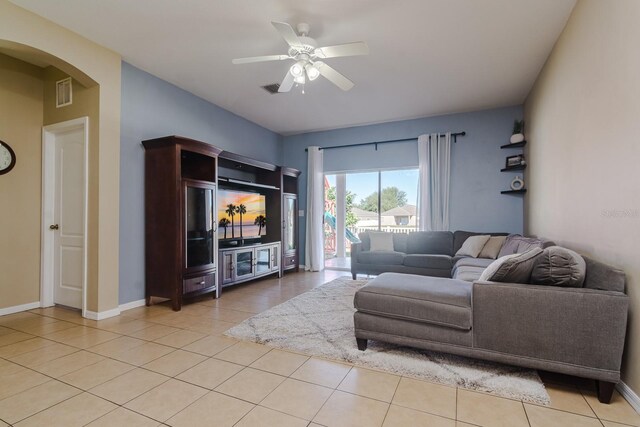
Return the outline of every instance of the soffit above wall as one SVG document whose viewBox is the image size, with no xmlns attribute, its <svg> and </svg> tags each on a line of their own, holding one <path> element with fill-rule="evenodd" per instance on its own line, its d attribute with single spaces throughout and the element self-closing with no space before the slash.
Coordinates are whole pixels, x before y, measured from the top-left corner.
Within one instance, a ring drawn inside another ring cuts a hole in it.
<svg viewBox="0 0 640 427">
<path fill-rule="evenodd" d="M 121 54 L 124 60 L 207 100 L 278 133 L 287 134 L 522 104 L 571 12 L 576 0 L 489 0 L 467 1 L 435 0 L 406 0 L 394 2 L 383 0 L 331 0 L 303 2 L 292 0 L 214 2 L 203 0 L 185 2 L 76 0 L 11 0 L 16 4 L 43 16 Z M 270 95 L 259 86 L 281 81 L 290 64 L 279 62 L 233 66 L 230 59 L 237 57 L 286 53 L 286 45 L 269 23 L 274 20 L 296 23 L 303 21 L 311 24 L 311 34 L 322 46 L 364 39 L 370 47 L 370 56 L 332 59 L 326 61 L 353 80 L 357 86 L 344 93 L 323 79 L 307 84 L 305 96 L 296 91 L 286 94 Z"/>
</svg>

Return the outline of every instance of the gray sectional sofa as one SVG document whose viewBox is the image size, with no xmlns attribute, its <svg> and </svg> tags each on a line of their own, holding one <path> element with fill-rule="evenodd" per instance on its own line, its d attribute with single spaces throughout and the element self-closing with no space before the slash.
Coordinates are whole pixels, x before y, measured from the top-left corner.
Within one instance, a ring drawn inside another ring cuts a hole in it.
<svg viewBox="0 0 640 427">
<path fill-rule="evenodd" d="M 584 277 L 579 287 L 557 286 L 553 283 L 515 283 L 479 280 L 480 276 L 493 259 L 457 258 L 453 255 L 462 244 L 461 240 L 476 233 L 455 232 L 449 240 L 445 234 L 431 234 L 435 240 L 426 244 L 427 235 L 394 239 L 395 254 L 379 254 L 378 264 L 368 264 L 378 254 L 369 253 L 365 235 L 361 246 L 355 248 L 357 260 L 351 273 L 381 274 L 357 291 L 354 301 L 356 312 L 354 316 L 355 336 L 359 350 L 366 350 L 369 339 L 577 376 L 597 380 L 599 400 L 609 403 L 615 384 L 620 380 L 620 369 L 625 339 L 629 300 L 625 292 L 625 275 L 622 271 L 582 256 Z M 550 241 L 511 237 L 503 247 L 500 253 L 521 252 L 523 257 L 549 246 Z M 425 258 L 421 268 L 404 262 L 416 250 L 438 252 Z M 415 243 L 420 241 L 424 244 L 418 249 Z M 544 253 L 559 249 L 553 247 Z M 384 272 L 390 266 L 392 273 Z"/>
<path fill-rule="evenodd" d="M 370 251 L 370 232 L 359 233 L 360 243 L 351 244 L 351 273 L 355 281 L 357 274 L 377 275 L 386 272 L 392 272 L 440 277 L 455 278 L 467 281 L 472 281 L 478 279 L 483 271 L 494 259 L 462 257 L 455 256 L 468 237 L 478 235 L 505 236 L 509 233 L 485 233 L 462 231 L 438 231 L 434 232 L 415 232 L 407 234 L 392 234 L 394 251 Z M 543 239 L 521 238 L 515 247 L 504 250 L 501 254 L 521 252 L 535 246 L 543 248 L 553 245 L 553 242 Z"/>
</svg>

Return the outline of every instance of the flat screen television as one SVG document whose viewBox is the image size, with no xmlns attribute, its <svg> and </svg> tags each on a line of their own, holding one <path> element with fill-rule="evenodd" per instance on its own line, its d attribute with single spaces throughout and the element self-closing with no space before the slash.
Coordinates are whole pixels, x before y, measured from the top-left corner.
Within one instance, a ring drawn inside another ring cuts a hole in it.
<svg viewBox="0 0 640 427">
<path fill-rule="evenodd" d="M 218 240 L 245 239 L 255 239 L 266 234 L 266 219 L 265 196 L 259 193 L 249 192 L 227 189 L 219 189 L 217 201 L 218 203 Z"/>
</svg>

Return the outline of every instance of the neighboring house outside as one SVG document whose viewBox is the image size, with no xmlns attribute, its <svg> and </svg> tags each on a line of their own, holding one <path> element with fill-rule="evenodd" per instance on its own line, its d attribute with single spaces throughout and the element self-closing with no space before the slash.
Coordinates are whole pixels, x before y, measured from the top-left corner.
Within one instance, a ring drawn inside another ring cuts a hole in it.
<svg viewBox="0 0 640 427">
<path fill-rule="evenodd" d="M 417 210 L 416 206 L 407 204 L 403 206 L 391 209 L 382 213 L 380 219 L 381 227 L 416 227 L 418 222 L 416 214 Z M 355 207 L 353 207 L 351 212 L 355 215 L 358 220 L 355 226 L 351 230 L 358 232 L 365 228 L 370 230 L 378 228 L 378 214 L 375 212 L 368 211 Z"/>
<path fill-rule="evenodd" d="M 357 207 L 352 207 L 351 211 L 355 216 L 358 220 L 355 226 L 358 227 L 377 227 L 378 223 L 378 213 L 374 212 L 367 211 Z"/>
<path fill-rule="evenodd" d="M 417 218 L 416 214 L 417 210 L 415 205 L 406 204 L 408 205 L 396 207 L 382 213 L 382 225 L 411 226 L 417 225 Z"/>
</svg>

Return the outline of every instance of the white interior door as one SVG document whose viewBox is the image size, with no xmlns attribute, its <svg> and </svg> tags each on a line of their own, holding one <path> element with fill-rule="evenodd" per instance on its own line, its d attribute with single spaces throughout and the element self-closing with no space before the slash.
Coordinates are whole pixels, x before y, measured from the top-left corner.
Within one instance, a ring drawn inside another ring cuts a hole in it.
<svg viewBox="0 0 640 427">
<path fill-rule="evenodd" d="M 55 143 L 55 200 L 54 223 L 50 225 L 50 229 L 54 234 L 54 303 L 75 308 L 82 308 L 83 276 L 84 264 L 84 133 L 82 129 L 73 130 L 56 134 Z"/>
<path fill-rule="evenodd" d="M 86 268 L 87 166 L 88 117 L 46 126 L 43 130 L 43 191 L 41 305 L 46 307 L 55 304 L 81 309 L 85 312 L 86 286 Z"/>
</svg>

